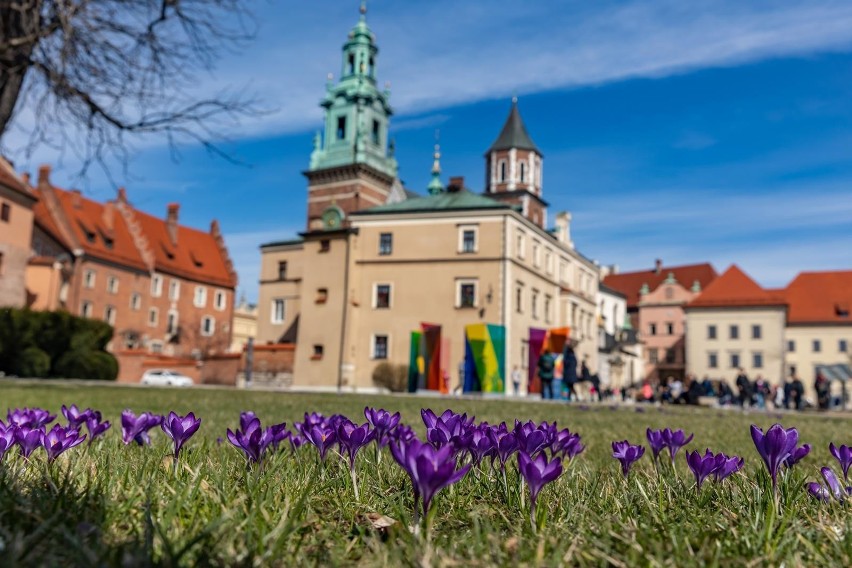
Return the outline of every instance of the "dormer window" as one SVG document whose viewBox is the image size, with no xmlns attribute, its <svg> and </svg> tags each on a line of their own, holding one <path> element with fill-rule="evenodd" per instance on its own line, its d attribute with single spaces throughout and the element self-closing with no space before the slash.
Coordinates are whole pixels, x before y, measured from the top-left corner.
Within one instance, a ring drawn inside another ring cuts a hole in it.
<svg viewBox="0 0 852 568">
<path fill-rule="evenodd" d="M 196 268 L 202 268 L 203 266 L 203 262 L 196 257 L 194 253 L 195 252 L 190 252 L 191 259 Z"/>
<path fill-rule="evenodd" d="M 336 138 L 339 140 L 344 140 L 346 137 L 346 116 L 339 116 L 337 120 Z"/>
<path fill-rule="evenodd" d="M 835 306 L 835 312 L 838 317 L 848 318 L 850 314 L 850 307 L 849 303 L 837 303 Z"/>
</svg>

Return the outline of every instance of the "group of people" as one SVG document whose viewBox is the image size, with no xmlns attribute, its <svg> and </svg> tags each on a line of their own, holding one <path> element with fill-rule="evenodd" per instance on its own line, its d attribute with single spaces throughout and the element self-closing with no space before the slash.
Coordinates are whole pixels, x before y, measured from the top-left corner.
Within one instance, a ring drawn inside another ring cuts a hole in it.
<svg viewBox="0 0 852 568">
<path fill-rule="evenodd" d="M 541 384 L 541 395 L 543 399 L 565 398 L 570 401 L 580 399 L 582 391 L 588 391 L 588 399 L 602 401 L 601 382 L 597 373 L 593 373 L 588 364 L 585 356 L 578 366 L 577 357 L 571 344 L 566 346 L 561 354 L 561 377 L 557 373 L 557 356 L 547 347 L 540 356 L 537 363 L 537 374 Z M 516 364 L 511 375 L 515 395 L 519 395 L 522 378 L 522 372 Z M 553 386 L 560 377 L 561 385 L 565 392 L 556 393 Z"/>
</svg>

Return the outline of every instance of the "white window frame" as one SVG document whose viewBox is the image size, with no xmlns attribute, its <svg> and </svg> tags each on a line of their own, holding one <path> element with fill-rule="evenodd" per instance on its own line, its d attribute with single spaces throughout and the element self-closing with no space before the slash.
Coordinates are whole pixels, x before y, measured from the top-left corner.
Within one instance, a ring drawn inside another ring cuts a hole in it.
<svg viewBox="0 0 852 568">
<path fill-rule="evenodd" d="M 281 324 L 285 322 L 286 316 L 286 298 L 272 298 L 271 303 L 270 322 L 273 324 Z M 281 315 L 279 319 L 278 317 L 277 308 L 279 301 L 281 306 Z"/>
<path fill-rule="evenodd" d="M 170 309 L 167 314 L 166 333 L 172 333 L 170 334 L 176 333 L 179 327 L 179 311 L 175 309 Z M 169 325 L 169 319 L 174 315 L 174 327 L 172 330 Z"/>
<path fill-rule="evenodd" d="M 545 268 L 547 273 L 552 275 L 554 270 L 553 255 L 552 251 L 550 249 L 546 249 L 545 254 Z"/>
<path fill-rule="evenodd" d="M 540 267 L 541 263 L 541 256 L 540 252 L 541 250 L 541 246 L 540 242 L 534 239 L 532 247 L 533 265 L 536 267 Z"/>
<path fill-rule="evenodd" d="M 457 252 L 460 254 L 474 254 L 478 252 L 479 239 L 478 236 L 478 225 L 458 225 L 458 245 Z M 472 231 L 474 236 L 473 250 L 467 252 L 464 248 L 464 233 L 467 231 Z"/>
<path fill-rule="evenodd" d="M 154 353 L 159 354 L 163 353 L 164 343 L 158 340 L 153 340 L 149 342 L 149 348 L 150 352 Z"/>
<path fill-rule="evenodd" d="M 370 356 L 371 360 L 378 360 L 385 361 L 390 359 L 391 347 L 391 338 L 390 334 L 386 333 L 375 333 L 371 334 L 370 349 Z M 377 337 L 386 337 L 385 357 L 377 357 L 376 349 L 377 341 Z"/>
<path fill-rule="evenodd" d="M 525 258 L 525 251 L 526 235 L 524 231 L 518 230 L 516 234 L 516 246 L 517 248 L 516 253 L 517 257 L 522 260 Z"/>
<path fill-rule="evenodd" d="M 533 319 L 539 319 L 538 308 L 539 290 L 532 288 L 531 291 L 531 315 Z"/>
<path fill-rule="evenodd" d="M 516 282 L 515 291 L 515 302 L 516 304 L 515 309 L 516 313 L 520 314 L 524 313 L 523 299 L 525 286 L 523 282 Z"/>
<path fill-rule="evenodd" d="M 104 313 L 104 320 L 114 327 L 117 314 L 117 311 L 114 305 L 106 305 Z"/>
<path fill-rule="evenodd" d="M 119 287 L 119 279 L 115 276 L 110 275 L 107 280 L 107 292 L 111 294 L 117 294 Z"/>
<path fill-rule="evenodd" d="M 218 311 L 224 311 L 227 305 L 225 292 L 221 290 L 216 290 L 214 294 L 214 309 Z"/>
<path fill-rule="evenodd" d="M 456 297 L 455 308 L 470 308 L 467 306 L 462 306 L 462 285 L 472 284 L 474 287 L 474 302 L 472 308 L 476 308 L 479 307 L 479 286 L 477 278 L 456 278 Z"/>
<path fill-rule="evenodd" d="M 551 316 L 551 312 L 553 301 L 552 295 L 546 294 L 544 296 L 544 303 L 543 307 L 544 315 L 544 319 L 546 323 L 550 323 L 552 320 Z"/>
<path fill-rule="evenodd" d="M 388 231 L 383 232 L 379 233 L 379 237 L 378 250 L 377 252 L 379 256 L 389 256 L 393 254 L 393 233 Z M 382 237 L 386 235 L 389 237 L 389 246 L 386 252 L 383 250 L 382 243 Z"/>
<path fill-rule="evenodd" d="M 379 310 L 391 309 L 393 306 L 393 283 L 389 282 L 378 282 L 373 284 L 372 304 L 372 308 Z M 388 306 L 384 307 L 378 307 L 378 288 L 381 286 L 388 286 Z"/>
<path fill-rule="evenodd" d="M 205 286 L 196 285 L 193 296 L 193 305 L 198 308 L 202 308 L 206 306 L 207 300 L 207 290 Z"/>
<path fill-rule="evenodd" d="M 159 320 L 159 309 L 156 307 L 151 307 L 148 312 L 147 323 L 148 327 L 157 327 Z M 152 314 L 153 316 L 153 322 L 152 319 Z"/>
<path fill-rule="evenodd" d="M 160 274 L 156 274 L 152 276 L 151 283 L 151 297 L 162 297 L 163 278 Z"/>
<path fill-rule="evenodd" d="M 88 301 L 83 301 L 81 305 L 81 316 L 85 318 L 91 318 L 93 310 L 93 306 L 92 302 Z"/>
<path fill-rule="evenodd" d="M 92 269 L 87 269 L 84 275 L 84 287 L 88 289 L 93 289 L 95 285 L 96 281 L 96 271 Z"/>
<path fill-rule="evenodd" d="M 180 296 L 180 281 L 176 279 L 171 279 L 169 286 L 169 300 L 174 301 L 179 300 Z"/>
<path fill-rule="evenodd" d="M 215 334 L 216 326 L 216 320 L 211 316 L 203 316 L 201 320 L 200 334 L 204 337 L 210 337 Z M 209 321 L 210 323 L 210 331 L 205 331 L 205 323 Z"/>
<path fill-rule="evenodd" d="M 139 311 L 141 308 L 142 298 L 141 294 L 135 292 L 131 294 L 130 301 L 130 306 L 133 311 Z"/>
</svg>

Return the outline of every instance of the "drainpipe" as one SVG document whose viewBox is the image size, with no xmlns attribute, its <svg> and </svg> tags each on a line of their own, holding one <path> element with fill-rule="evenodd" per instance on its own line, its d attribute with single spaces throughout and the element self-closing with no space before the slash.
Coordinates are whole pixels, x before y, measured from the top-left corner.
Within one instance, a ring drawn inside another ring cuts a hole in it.
<svg viewBox="0 0 852 568">
<path fill-rule="evenodd" d="M 342 315 L 339 352 L 337 389 L 338 393 L 342 393 L 343 377 L 343 371 L 342 367 L 344 358 L 345 339 L 347 319 L 348 293 L 349 262 L 350 252 L 350 244 L 351 232 L 346 238 L 346 247 L 344 271 L 343 311 Z"/>
</svg>

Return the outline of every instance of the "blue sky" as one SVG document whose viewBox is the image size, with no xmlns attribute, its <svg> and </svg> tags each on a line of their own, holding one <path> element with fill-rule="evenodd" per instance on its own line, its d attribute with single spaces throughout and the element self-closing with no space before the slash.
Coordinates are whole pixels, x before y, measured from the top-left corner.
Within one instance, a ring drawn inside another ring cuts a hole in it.
<svg viewBox="0 0 852 568">
<path fill-rule="evenodd" d="M 850 267 L 852 244 L 852 1 L 753 1 L 521 2 L 501 0 L 407 2 L 378 0 L 369 2 L 368 22 L 379 41 L 379 81 L 390 81 L 400 174 L 407 187 L 421 192 L 428 182 L 435 128 L 440 128 L 444 176 L 464 175 L 470 188 L 481 191 L 484 178 L 483 153 L 498 134 L 515 93 L 530 134 L 544 153 L 544 194 L 552 211 L 571 210 L 573 238 L 583 253 L 605 264 L 616 263 L 624 270 L 650 268 L 657 257 L 670 264 L 710 261 L 721 271 L 734 261 L 766 286 L 783 286 L 799 271 Z M 327 72 L 339 73 L 341 45 L 358 16 L 356 0 L 287 1 L 257 0 L 258 40 L 239 54 L 229 54 L 213 73 L 198 80 L 199 93 L 239 87 L 259 95 L 271 113 L 228 128 L 231 150 L 251 167 L 235 166 L 189 146 L 176 164 L 156 140 L 140 141 L 127 184 L 130 198 L 139 208 L 164 216 L 167 201 L 180 201 L 183 223 L 206 228 L 211 218 L 219 218 L 241 277 L 240 290 L 256 298 L 260 243 L 290 237 L 305 226 L 306 183 L 300 172 L 307 167 L 313 131 L 321 126 L 320 101 Z M 107 199 L 115 191 L 95 174 L 83 189 L 94 198 Z M 53 179 L 60 185 L 74 173 L 74 160 L 66 155 Z M 25 166 L 58 159 L 45 148 Z"/>
</svg>

